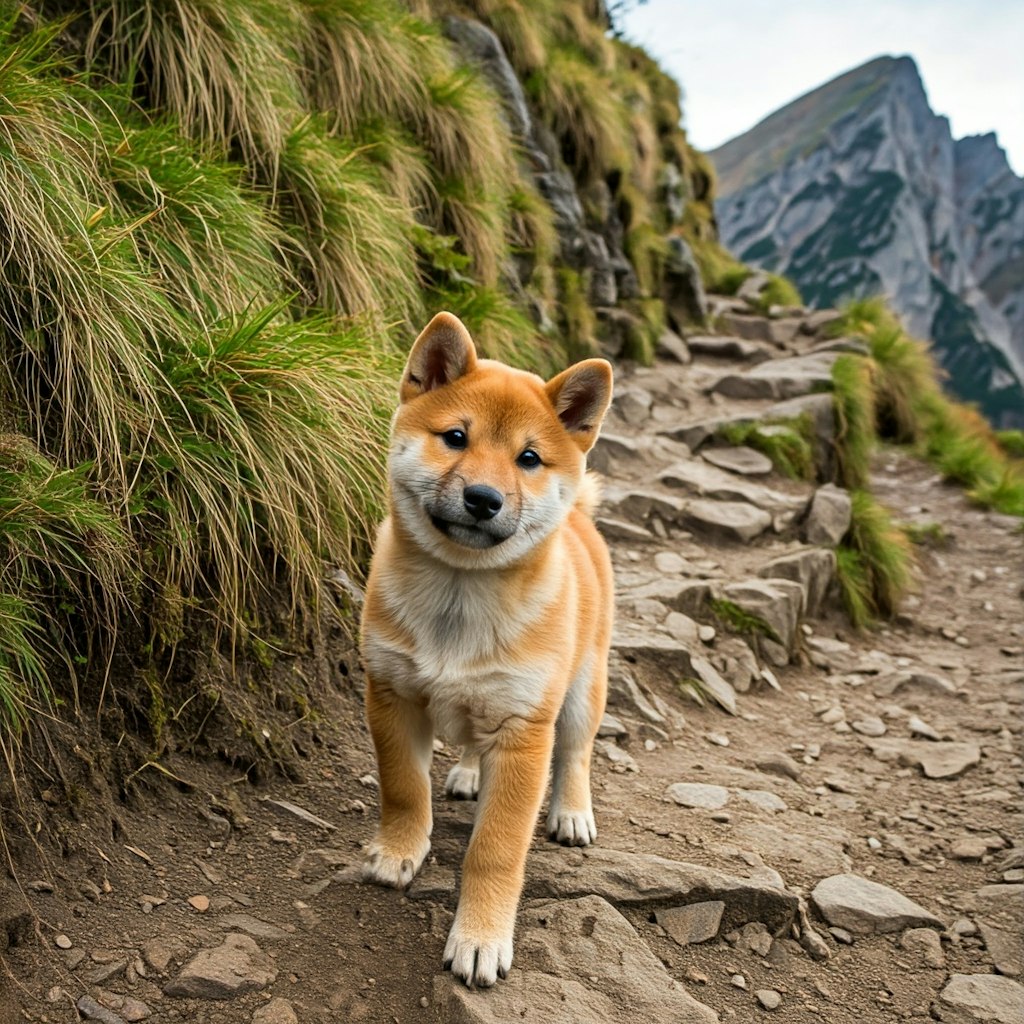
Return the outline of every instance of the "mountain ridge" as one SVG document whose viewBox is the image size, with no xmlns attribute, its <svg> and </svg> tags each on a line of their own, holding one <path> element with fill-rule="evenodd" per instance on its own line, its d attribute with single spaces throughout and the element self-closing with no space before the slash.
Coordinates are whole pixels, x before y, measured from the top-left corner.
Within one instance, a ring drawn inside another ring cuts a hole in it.
<svg viewBox="0 0 1024 1024">
<path fill-rule="evenodd" d="M 953 390 L 963 399 L 978 403 L 993 422 L 1005 426 L 1024 426 L 1024 182 L 1014 174 L 994 134 L 953 139 L 948 119 L 932 111 L 917 66 L 909 56 L 874 58 L 796 99 L 710 154 L 718 172 L 719 196 L 716 210 L 724 242 L 744 261 L 791 277 L 812 306 L 831 306 L 849 298 L 883 293 L 913 333 L 931 340 Z"/>
</svg>

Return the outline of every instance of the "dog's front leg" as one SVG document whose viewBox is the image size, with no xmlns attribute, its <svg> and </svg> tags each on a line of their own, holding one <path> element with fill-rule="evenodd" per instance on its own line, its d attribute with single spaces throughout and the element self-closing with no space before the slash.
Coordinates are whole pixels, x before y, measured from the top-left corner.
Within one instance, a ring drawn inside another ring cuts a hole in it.
<svg viewBox="0 0 1024 1024">
<path fill-rule="evenodd" d="M 381 819 L 377 834 L 369 847 L 363 873 L 366 880 L 400 888 L 409 884 L 421 866 L 430 846 L 432 819 L 429 771 L 432 754 L 433 727 L 425 707 L 396 695 L 391 686 L 368 676 L 366 695 L 367 716 L 377 755 L 380 781 Z"/>
<path fill-rule="evenodd" d="M 489 987 L 511 967 L 515 919 L 524 876 L 525 864 L 546 782 L 554 737 L 554 722 L 536 722 L 513 719 L 500 728 L 492 743 L 482 751 L 479 802 L 476 822 L 463 867 L 461 893 L 456 915 L 444 952 L 444 966 L 469 985 Z"/>
</svg>

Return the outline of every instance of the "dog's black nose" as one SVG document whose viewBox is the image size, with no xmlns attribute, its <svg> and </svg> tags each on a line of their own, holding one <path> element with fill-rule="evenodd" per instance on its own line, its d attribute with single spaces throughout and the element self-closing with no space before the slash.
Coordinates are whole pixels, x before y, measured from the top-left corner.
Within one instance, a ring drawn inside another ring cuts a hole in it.
<svg viewBox="0 0 1024 1024">
<path fill-rule="evenodd" d="M 473 485 L 464 488 L 464 503 L 467 510 L 477 521 L 487 520 L 496 516 L 501 509 L 503 504 L 502 494 L 487 485 Z"/>
</svg>

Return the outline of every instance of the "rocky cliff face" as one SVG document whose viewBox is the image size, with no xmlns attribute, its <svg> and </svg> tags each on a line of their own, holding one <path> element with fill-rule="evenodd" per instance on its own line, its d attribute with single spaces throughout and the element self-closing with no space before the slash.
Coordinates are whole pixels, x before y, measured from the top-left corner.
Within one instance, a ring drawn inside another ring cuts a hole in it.
<svg viewBox="0 0 1024 1024">
<path fill-rule="evenodd" d="M 791 276 L 809 304 L 825 308 L 851 297 L 884 293 L 913 333 L 929 339 L 956 395 L 978 404 L 997 425 L 1024 426 L 1024 182 L 1013 173 L 993 134 L 954 141 L 946 118 L 933 114 L 913 60 L 883 57 L 852 70 L 790 104 L 711 154 L 719 173 L 718 217 L 723 239 L 743 260 Z"/>
</svg>

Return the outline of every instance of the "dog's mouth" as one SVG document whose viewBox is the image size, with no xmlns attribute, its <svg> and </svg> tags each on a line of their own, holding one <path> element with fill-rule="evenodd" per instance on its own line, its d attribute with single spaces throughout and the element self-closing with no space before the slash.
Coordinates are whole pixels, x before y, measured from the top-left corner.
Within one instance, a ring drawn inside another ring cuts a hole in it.
<svg viewBox="0 0 1024 1024">
<path fill-rule="evenodd" d="M 485 549 L 497 546 L 507 540 L 511 534 L 494 534 L 477 525 L 463 523 L 445 519 L 435 515 L 430 515 L 430 520 L 433 526 L 446 537 L 461 546 L 474 549 Z"/>
</svg>

